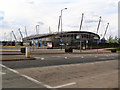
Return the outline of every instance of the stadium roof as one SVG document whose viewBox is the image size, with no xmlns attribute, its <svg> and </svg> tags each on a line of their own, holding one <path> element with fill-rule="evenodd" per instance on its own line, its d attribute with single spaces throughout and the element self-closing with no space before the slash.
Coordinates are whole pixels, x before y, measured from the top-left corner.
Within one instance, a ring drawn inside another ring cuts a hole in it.
<svg viewBox="0 0 120 90">
<path fill-rule="evenodd" d="M 29 40 L 41 38 L 50 36 L 55 35 L 61 34 L 61 31 L 60 33 L 56 32 L 55 33 L 51 33 L 43 34 L 32 35 L 27 37 L 24 37 L 23 40 L 27 40 L 25 39 Z M 85 33 L 92 34 L 99 37 L 100 39 L 100 36 L 99 35 L 92 32 L 84 31 L 64 31 L 66 32 L 62 32 L 62 34 L 66 33 L 64 34 L 69 33 L 70 34 L 75 33 L 73 34 L 78 33 Z"/>
</svg>

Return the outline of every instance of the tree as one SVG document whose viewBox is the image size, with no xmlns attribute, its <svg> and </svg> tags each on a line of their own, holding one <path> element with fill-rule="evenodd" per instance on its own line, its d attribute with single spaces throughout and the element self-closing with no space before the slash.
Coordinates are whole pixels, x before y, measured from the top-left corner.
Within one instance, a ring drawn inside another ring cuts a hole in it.
<svg viewBox="0 0 120 90">
<path fill-rule="evenodd" d="M 118 43 L 118 39 L 116 35 L 113 41 L 113 43 Z"/>
<path fill-rule="evenodd" d="M 112 36 L 109 36 L 108 41 L 107 39 L 108 43 L 113 43 L 114 40 Z"/>
<path fill-rule="evenodd" d="M 118 43 L 118 39 L 119 41 L 120 43 L 120 41 L 117 37 L 116 35 L 114 39 L 112 36 L 109 36 L 108 41 L 107 39 L 108 43 Z"/>
<path fill-rule="evenodd" d="M 120 45 L 120 38 L 118 38 L 118 42 Z"/>
</svg>

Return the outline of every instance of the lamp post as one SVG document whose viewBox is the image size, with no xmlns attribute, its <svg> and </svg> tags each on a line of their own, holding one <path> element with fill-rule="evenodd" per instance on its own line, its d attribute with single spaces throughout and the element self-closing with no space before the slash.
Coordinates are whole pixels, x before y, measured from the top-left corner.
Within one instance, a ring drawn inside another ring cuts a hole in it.
<svg viewBox="0 0 120 90">
<path fill-rule="evenodd" d="M 39 33 L 39 25 L 36 25 L 36 35 L 40 34 Z M 36 47 L 39 45 L 37 44 L 39 44 L 39 40 L 36 41 L 38 42 L 34 42 Z M 36 46 L 36 45 L 37 45 L 37 46 Z"/>
<path fill-rule="evenodd" d="M 39 25 L 36 25 L 36 34 L 39 34 Z"/>
<path fill-rule="evenodd" d="M 65 8 L 61 10 L 61 34 L 62 38 L 63 39 L 62 30 L 62 11 L 68 9 L 66 8 Z M 61 48 L 62 50 L 62 46 L 61 44 Z M 62 41 L 63 44 L 63 40 L 62 40 Z"/>
</svg>

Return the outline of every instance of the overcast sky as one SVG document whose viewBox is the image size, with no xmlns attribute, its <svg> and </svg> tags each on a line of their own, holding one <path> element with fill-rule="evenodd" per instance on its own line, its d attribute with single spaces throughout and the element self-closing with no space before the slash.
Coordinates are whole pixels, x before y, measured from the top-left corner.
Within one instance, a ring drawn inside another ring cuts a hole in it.
<svg viewBox="0 0 120 90">
<path fill-rule="evenodd" d="M 39 24 L 40 25 L 39 30 L 39 32 L 40 34 L 49 32 L 49 25 L 50 27 L 52 32 L 57 32 L 58 30 L 58 22 L 60 14 L 61 9 L 66 8 L 68 9 L 66 10 L 64 10 L 63 13 L 63 31 L 78 31 L 82 14 L 83 12 L 84 14 L 84 18 L 83 22 L 82 31 L 88 31 L 96 33 L 97 29 L 98 21 L 100 16 L 102 16 L 102 20 L 98 34 L 101 36 L 103 36 L 104 32 L 108 22 L 110 23 L 106 37 L 107 39 L 110 35 L 114 37 L 115 36 L 118 34 L 118 0 L 0 0 L 0 31 L 2 35 L 0 36 L 0 40 L 11 40 L 11 31 L 13 30 L 19 41 L 20 39 L 20 35 L 18 29 L 20 27 L 24 37 L 25 35 L 25 28 L 24 28 L 26 25 L 28 35 L 32 35 L 36 34 L 35 26 Z"/>
</svg>

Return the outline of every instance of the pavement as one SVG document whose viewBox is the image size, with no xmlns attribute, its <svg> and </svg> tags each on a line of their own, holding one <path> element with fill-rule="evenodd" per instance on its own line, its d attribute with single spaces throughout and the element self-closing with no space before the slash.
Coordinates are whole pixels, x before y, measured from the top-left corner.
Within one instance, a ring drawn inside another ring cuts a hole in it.
<svg viewBox="0 0 120 90">
<path fill-rule="evenodd" d="M 65 52 L 66 54 L 65 49 L 31 49 L 31 54 L 65 54 Z M 110 51 L 106 51 L 106 49 L 94 49 L 90 50 L 92 49 L 86 50 L 80 50 L 82 51 L 75 49 L 73 49 L 73 54 L 89 54 L 102 53 L 112 53 Z"/>
<path fill-rule="evenodd" d="M 22 53 L 19 51 L 13 51 L 15 50 L 11 51 L 5 51 L 5 48 L 4 51 L 0 52 L 0 55 L 2 55 L 2 61 L 7 61 L 11 60 L 9 61 L 18 60 L 34 60 L 37 58 L 34 58 L 34 55 L 49 55 L 47 54 L 54 56 L 52 55 L 59 54 L 63 54 L 61 55 L 66 54 L 82 54 L 82 55 L 86 54 L 90 55 L 88 54 L 113 54 L 109 51 L 104 50 L 106 49 L 102 49 L 96 50 L 98 49 L 92 50 L 82 50 L 82 52 L 79 51 L 81 50 L 73 50 L 73 53 L 65 53 L 64 49 L 60 50 L 61 49 L 41 49 L 31 50 L 31 57 L 30 58 L 26 58 L 24 53 Z"/>
<path fill-rule="evenodd" d="M 3 52 L 0 52 L 0 55 L 24 55 L 26 54 L 19 52 L 17 52 L 13 51 L 15 52 L 10 51 L 6 52 L 7 51 Z"/>
<path fill-rule="evenodd" d="M 6 55 L 8 56 L 5 55 L 1 57 L 3 58 L 0 60 L 5 61 L 13 61 L 26 60 L 35 60 L 35 58 L 34 57 L 30 57 L 28 58 L 24 56 L 26 55 L 23 56 L 22 54 L 21 56 L 11 55 L 13 56 L 9 55 L 10 56 Z"/>
<path fill-rule="evenodd" d="M 84 55 L 85 56 L 73 55 L 66 55 L 68 54 L 64 55 L 58 56 L 60 55 L 55 55 L 50 57 L 50 55 L 44 59 L 31 60 L 27 61 L 26 60 L 22 61 L 13 61 L 12 63 L 8 61 L 6 62 L 3 61 L 2 64 L 3 69 L 2 72 L 3 73 L 2 77 L 3 88 L 42 88 L 44 87 L 49 89 L 53 88 L 57 89 L 62 88 L 118 88 L 118 63 L 117 56 L 116 54 L 112 55 L 94 55 L 92 54 L 88 56 Z M 42 55 L 38 56 L 41 58 Z M 63 57 L 66 56 L 67 56 L 67 58 Z"/>
<path fill-rule="evenodd" d="M 1 75 L 2 73 L 2 81 L 3 88 L 45 88 L 50 89 L 57 88 L 118 88 L 118 53 L 111 53 L 110 51 L 106 51 L 105 49 L 84 50 L 83 49 L 81 53 L 80 50 L 74 50 L 74 53 L 65 53 L 64 50 L 56 49 L 31 49 L 31 56 L 30 58 L 26 58 L 19 50 L 21 49 L 17 48 L 9 48 L 9 50 L 5 47 L 1 53 L 2 57 L 2 64 L 0 64 L 2 68 L 2 72 L 0 72 Z"/>
<path fill-rule="evenodd" d="M 84 63 L 95 62 L 106 61 L 117 60 L 118 58 L 118 54 L 114 53 L 116 54 L 86 54 L 88 55 L 84 54 L 58 54 L 52 55 L 54 54 L 44 55 L 33 55 L 31 56 L 37 59 L 35 60 L 24 60 L 12 61 L 12 64 L 11 61 L 6 61 L 8 62 L 4 61 L 2 62 L 3 64 L 11 68 L 23 68 L 38 67 L 44 67 L 49 66 L 62 65 L 75 64 L 80 63 Z"/>
<path fill-rule="evenodd" d="M 66 54 L 83 54 L 81 55 L 86 54 L 97 54 L 95 53 L 100 54 L 109 54 L 112 52 L 108 51 L 104 50 L 106 49 L 100 49 L 86 50 L 82 50 L 82 52 L 79 51 L 81 50 L 75 50 L 74 48 L 73 53 L 65 53 L 65 50 L 63 49 L 45 49 L 31 48 L 31 57 L 30 58 L 26 58 L 24 53 L 21 53 L 20 51 L 20 47 L 3 47 L 0 52 L 0 55 L 2 55 L 2 59 L 0 60 L 4 61 L 8 61 L 21 60 L 34 60 L 37 58 L 34 58 L 34 55 L 48 55 L 48 54 L 53 56 L 55 54 L 63 54 L 61 55 Z"/>
<path fill-rule="evenodd" d="M 39 68 L 40 67 L 33 68 L 35 67 L 20 69 L 15 69 L 19 72 L 35 79 L 48 85 L 53 88 L 117 88 L 118 86 L 118 78 L 117 61 L 113 61 L 105 62 L 107 61 L 103 61 L 98 63 L 93 63 L 75 64 L 67 65 L 55 66 L 51 66 Z"/>
<path fill-rule="evenodd" d="M 2 90 L 4 90 L 4 88 L 42 88 L 46 88 L 44 86 L 40 85 L 30 81 L 30 80 L 25 78 L 25 77 L 22 76 L 17 74 L 18 73 L 15 73 L 7 68 L 3 66 L 2 69 L 3 72 L 4 70 L 4 74 L 2 78 L 3 78 L 2 86 L 3 88 Z"/>
</svg>

